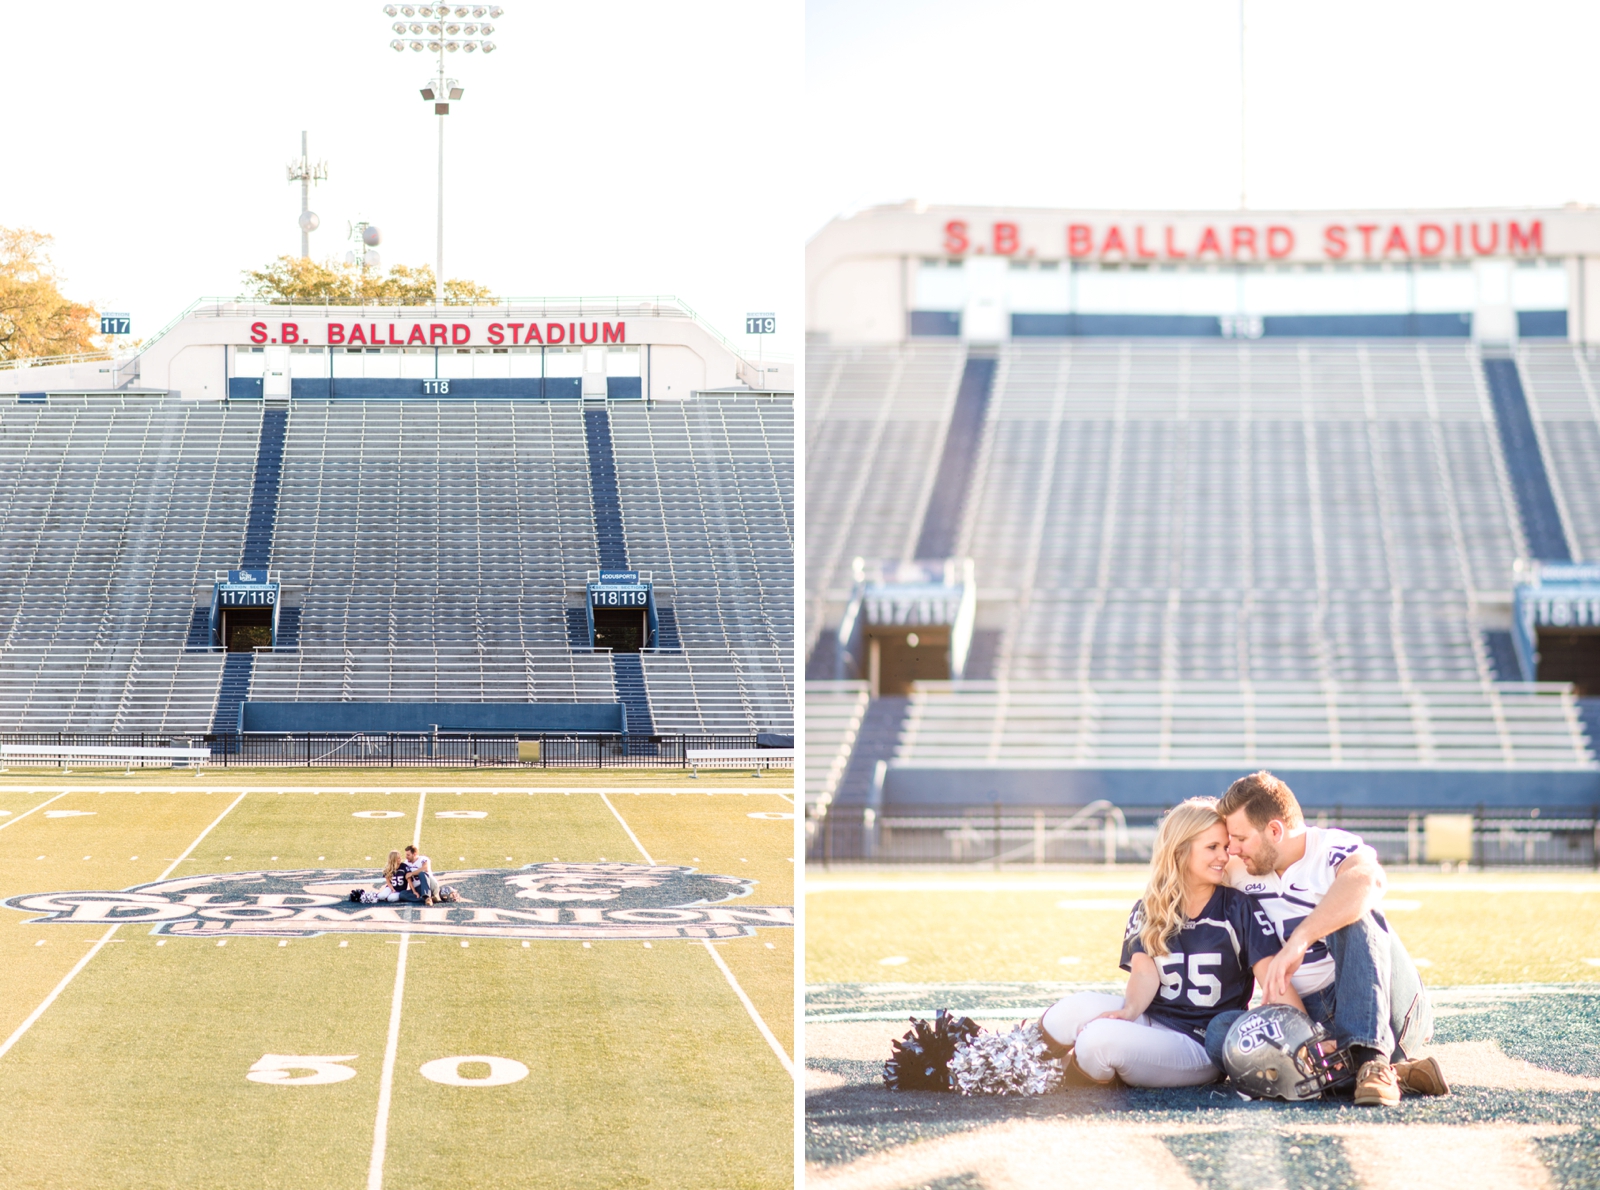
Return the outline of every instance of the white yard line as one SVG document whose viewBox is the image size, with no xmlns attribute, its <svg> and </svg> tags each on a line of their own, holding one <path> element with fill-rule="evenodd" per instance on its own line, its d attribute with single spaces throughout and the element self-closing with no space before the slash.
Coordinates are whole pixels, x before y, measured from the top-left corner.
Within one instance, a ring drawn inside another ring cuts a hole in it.
<svg viewBox="0 0 1600 1190">
<path fill-rule="evenodd" d="M 795 1078 L 794 1064 L 779 1041 L 766 1024 L 753 1003 L 740 985 L 720 954 L 709 939 L 701 939 L 702 943 L 720 970 L 784 1069 L 791 1079 Z"/>
<path fill-rule="evenodd" d="M 400 935 L 396 973 L 391 1005 L 391 1013 L 380 1080 L 380 1088 L 375 1122 L 373 1145 L 369 1165 L 368 1190 L 382 1190 L 386 1155 L 387 1133 L 402 1013 L 410 934 L 402 930 Z M 427 794 L 425 790 L 419 793 L 412 845 L 420 849 L 424 807 Z"/>
<path fill-rule="evenodd" d="M 4 1056 L 29 1030 L 89 962 L 112 938 L 119 926 L 112 924 L 40 1004 L 0 1047 L 0 1057 Z M 177 867 L 247 795 L 242 792 L 189 846 L 156 880 L 166 879 Z"/>
<path fill-rule="evenodd" d="M 601 792 L 599 796 L 648 863 L 654 866 L 655 862 L 634 833 L 611 802 L 605 792 Z"/>
<path fill-rule="evenodd" d="M 794 1064 L 776 1037 L 772 1032 L 721 956 L 708 939 L 701 939 L 704 947 L 724 976 L 755 1025 L 791 1079 L 795 1078 Z M 608 798 L 603 792 L 601 798 L 645 860 L 653 866 L 654 860 Z M 380 1190 L 375 1186 L 370 1190 Z"/>
<path fill-rule="evenodd" d="M 5 829 L 64 796 L 73 790 L 66 790 L 59 793 L 27 811 L 0 824 L 0 830 Z"/>
</svg>

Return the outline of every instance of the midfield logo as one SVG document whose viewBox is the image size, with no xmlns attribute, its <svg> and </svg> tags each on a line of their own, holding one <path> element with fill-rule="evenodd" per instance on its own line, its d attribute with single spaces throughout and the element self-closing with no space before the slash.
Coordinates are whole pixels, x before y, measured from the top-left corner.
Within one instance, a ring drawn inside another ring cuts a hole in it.
<svg viewBox="0 0 1600 1190">
<path fill-rule="evenodd" d="M 201 875 L 166 880 L 121 891 L 85 891 L 19 895 L 0 902 L 8 908 L 44 914 L 30 921 L 111 924 L 152 923 L 152 933 L 205 937 L 236 936 L 309 937 L 324 933 L 399 933 L 532 939 L 617 939 L 724 938 L 754 934 L 759 927 L 792 927 L 791 906 L 725 906 L 721 903 L 750 896 L 754 880 L 701 873 L 690 867 L 603 862 L 530 864 L 521 868 L 486 868 L 439 872 L 439 880 L 459 891 L 460 901 L 432 906 L 403 903 L 360 904 L 346 899 L 354 887 L 379 888 L 381 873 L 373 869 L 336 868 Z"/>
</svg>

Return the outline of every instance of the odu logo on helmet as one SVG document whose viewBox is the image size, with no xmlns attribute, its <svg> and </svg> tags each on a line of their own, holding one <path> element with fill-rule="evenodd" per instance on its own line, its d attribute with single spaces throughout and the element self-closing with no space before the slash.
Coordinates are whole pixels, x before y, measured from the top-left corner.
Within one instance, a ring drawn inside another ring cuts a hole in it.
<svg viewBox="0 0 1600 1190">
<path fill-rule="evenodd" d="M 600 863 L 537 863 L 518 868 L 482 868 L 438 873 L 441 881 L 458 890 L 459 901 L 429 907 L 413 903 L 364 904 L 347 899 L 353 886 L 374 886 L 380 874 L 372 869 L 334 868 L 187 876 L 115 891 L 83 891 L 19 895 L 0 902 L 9 908 L 43 914 L 31 921 L 150 925 L 152 933 L 200 937 L 237 936 L 307 937 L 326 932 L 422 934 L 535 939 L 620 939 L 723 938 L 753 934 L 760 927 L 792 927 L 792 906 L 724 904 L 748 897 L 756 882 L 744 878 L 700 873 L 688 866 Z"/>
<path fill-rule="evenodd" d="M 1269 1041 L 1281 1044 L 1284 1039 L 1283 1030 L 1276 1019 L 1252 1014 L 1249 1018 L 1241 1020 L 1239 1030 L 1235 1039 L 1238 1049 L 1243 1053 L 1250 1053 L 1259 1046 Z"/>
</svg>

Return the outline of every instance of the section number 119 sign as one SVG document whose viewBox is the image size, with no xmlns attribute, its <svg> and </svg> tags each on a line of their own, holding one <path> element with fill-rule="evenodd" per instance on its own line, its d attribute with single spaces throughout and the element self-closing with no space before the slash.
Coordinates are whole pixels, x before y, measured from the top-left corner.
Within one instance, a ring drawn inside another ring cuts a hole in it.
<svg viewBox="0 0 1600 1190">
<path fill-rule="evenodd" d="M 748 313 L 746 317 L 746 334 L 755 335 L 769 335 L 775 333 L 775 315 L 771 313 Z"/>
</svg>

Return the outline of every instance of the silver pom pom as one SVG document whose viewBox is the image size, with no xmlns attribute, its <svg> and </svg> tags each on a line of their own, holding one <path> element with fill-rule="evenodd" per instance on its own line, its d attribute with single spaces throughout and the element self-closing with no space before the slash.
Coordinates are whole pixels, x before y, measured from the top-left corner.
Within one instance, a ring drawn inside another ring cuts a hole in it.
<svg viewBox="0 0 1600 1190">
<path fill-rule="evenodd" d="M 964 1095 L 995 1094 L 1043 1095 L 1055 1089 L 1063 1077 L 1063 1063 L 1049 1054 L 1037 1022 L 1023 1022 L 1007 1033 L 982 1033 L 958 1045 L 950 1064 L 951 1087 Z"/>
</svg>

